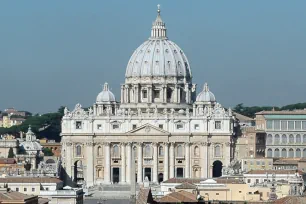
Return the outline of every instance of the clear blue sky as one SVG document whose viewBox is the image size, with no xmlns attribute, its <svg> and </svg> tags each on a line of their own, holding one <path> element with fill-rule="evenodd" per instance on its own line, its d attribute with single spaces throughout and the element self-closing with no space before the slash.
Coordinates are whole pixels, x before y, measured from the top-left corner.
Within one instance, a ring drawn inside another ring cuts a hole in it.
<svg viewBox="0 0 306 204">
<path fill-rule="evenodd" d="M 92 105 L 104 82 L 109 83 L 118 100 L 120 99 L 120 84 L 124 82 L 126 65 L 133 51 L 150 36 L 151 22 L 156 18 L 156 4 L 161 3 L 162 18 L 166 23 L 169 39 L 177 43 L 186 53 L 192 68 L 194 83 L 198 83 L 198 92 L 202 87 L 204 82 L 208 82 L 218 101 L 226 107 L 242 103 L 249 105 L 282 105 L 306 101 L 306 25 L 306 1 L 301 0 L 291 1 L 280 0 L 254 1 L 151 1 L 136 0 L 130 1 L 98 1 L 57 0 L 49 1 L 0 1 L 0 60 L 1 86 L 0 110 L 9 107 L 43 113 L 57 110 L 58 106 L 65 105 L 71 108 L 79 102 L 84 106 Z"/>
</svg>

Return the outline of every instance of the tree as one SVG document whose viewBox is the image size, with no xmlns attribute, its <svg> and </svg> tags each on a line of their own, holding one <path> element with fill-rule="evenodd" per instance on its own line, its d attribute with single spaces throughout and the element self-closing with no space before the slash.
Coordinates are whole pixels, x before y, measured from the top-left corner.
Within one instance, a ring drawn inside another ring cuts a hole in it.
<svg viewBox="0 0 306 204">
<path fill-rule="evenodd" d="M 15 156 L 14 151 L 13 153 L 13 149 L 11 146 L 8 153 L 8 158 L 14 158 Z"/>
<path fill-rule="evenodd" d="M 44 156 L 53 156 L 54 155 L 51 149 L 48 148 L 44 148 L 43 150 Z"/>
</svg>

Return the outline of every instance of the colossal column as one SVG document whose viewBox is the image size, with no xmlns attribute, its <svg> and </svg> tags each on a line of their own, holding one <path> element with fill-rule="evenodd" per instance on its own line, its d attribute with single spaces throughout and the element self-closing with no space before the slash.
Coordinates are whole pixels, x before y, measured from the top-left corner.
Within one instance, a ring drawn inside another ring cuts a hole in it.
<svg viewBox="0 0 306 204">
<path fill-rule="evenodd" d="M 143 160 L 142 149 L 143 149 L 142 147 L 142 143 L 138 143 L 138 161 L 137 159 L 138 166 L 137 181 L 138 183 L 142 183 L 143 179 L 143 166 L 142 168 L 143 164 Z"/>
<path fill-rule="evenodd" d="M 121 183 L 125 183 L 126 181 L 126 158 L 125 154 L 126 152 L 125 143 L 121 143 Z"/>
<path fill-rule="evenodd" d="M 111 169 L 110 164 L 110 142 L 106 142 L 104 143 L 105 155 L 105 159 L 104 157 L 105 161 L 104 174 L 104 183 L 110 183 L 110 167 Z"/>
<path fill-rule="evenodd" d="M 158 153 L 157 148 L 158 150 L 157 143 L 153 143 L 153 181 L 154 183 L 158 183 Z"/>
<path fill-rule="evenodd" d="M 190 144 L 191 143 L 187 142 L 185 144 L 185 153 L 186 157 L 185 164 L 185 178 L 189 178 L 190 176 Z"/>
<path fill-rule="evenodd" d="M 87 180 L 86 182 L 87 186 L 93 186 L 94 184 L 94 153 L 93 149 L 94 147 L 94 143 L 92 142 L 87 142 L 86 145 L 86 149 L 87 159 L 86 157 L 87 163 Z"/>
<path fill-rule="evenodd" d="M 130 142 L 128 142 L 126 146 L 127 152 L 126 160 L 127 164 L 126 175 L 126 181 L 127 183 L 131 183 L 131 176 L 130 174 L 132 166 L 132 143 Z"/>
<path fill-rule="evenodd" d="M 209 171 L 208 162 L 208 150 L 207 146 L 208 146 L 207 142 L 203 142 L 202 144 L 201 142 L 201 147 L 202 153 L 201 151 L 202 158 L 201 158 L 202 160 L 201 175 L 202 178 L 208 178 L 208 169 Z"/>
<path fill-rule="evenodd" d="M 163 180 L 165 181 L 169 179 L 168 172 L 169 174 L 169 153 L 168 155 L 169 151 L 169 145 L 168 147 L 169 143 L 167 142 L 165 142 L 164 145 L 164 178 Z"/>
<path fill-rule="evenodd" d="M 174 171 L 175 173 L 174 166 L 175 168 L 174 163 L 174 158 L 175 160 L 174 156 L 175 158 L 174 153 L 174 143 L 172 142 L 170 146 L 170 178 L 174 178 L 175 176 Z"/>
</svg>

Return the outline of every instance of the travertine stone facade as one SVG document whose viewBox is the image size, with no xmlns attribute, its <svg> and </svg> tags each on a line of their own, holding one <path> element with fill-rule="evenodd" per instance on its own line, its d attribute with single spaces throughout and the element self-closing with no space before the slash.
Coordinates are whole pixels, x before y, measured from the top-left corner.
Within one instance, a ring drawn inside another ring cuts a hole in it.
<svg viewBox="0 0 306 204">
<path fill-rule="evenodd" d="M 165 24 L 161 19 L 159 9 L 158 15 L 152 27 L 151 37 L 136 50 L 128 63 L 125 83 L 121 87 L 121 103 L 116 102 L 114 94 L 110 92 L 107 82 L 93 106 L 86 111 L 78 103 L 71 112 L 66 108 L 62 123 L 62 162 L 67 175 L 66 182 L 71 181 L 89 186 L 101 183 L 131 183 L 131 170 L 132 162 L 136 162 L 136 178 L 138 183 L 142 183 L 146 177 L 152 182 L 156 183 L 174 177 L 205 177 L 220 176 L 222 168 L 230 163 L 232 153 L 233 117 L 231 109 L 225 110 L 220 104 L 216 102 L 215 97 L 206 83 L 201 93 L 196 98 L 196 85 L 192 83 L 191 69 L 185 55 L 181 49 L 167 38 Z"/>
</svg>

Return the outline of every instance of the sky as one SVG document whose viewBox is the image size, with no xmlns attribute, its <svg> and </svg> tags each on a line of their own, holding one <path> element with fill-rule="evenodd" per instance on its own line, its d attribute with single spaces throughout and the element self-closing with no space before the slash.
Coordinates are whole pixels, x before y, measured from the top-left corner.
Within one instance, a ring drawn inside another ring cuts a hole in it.
<svg viewBox="0 0 306 204">
<path fill-rule="evenodd" d="M 301 0 L 291 1 L 280 0 L 258 1 L 247 1 L 243 0 L 229 1 L 179 1 L 175 0 L 145 1 L 141 0 L 125 1 L 114 0 L 110 1 L 52 0 L 54 1 L 27 0 L 29 1 L 0 1 L 0 110 L 10 107 L 35 113 L 44 113 L 56 111 L 61 105 L 73 108 L 77 102 L 87 107 L 93 104 L 104 83 L 108 82 L 118 101 L 120 101 L 120 84 L 124 83 L 127 62 L 135 49 L 149 38 L 151 26 L 156 17 L 157 4 L 161 4 L 161 17 L 166 24 L 168 37 L 182 48 L 190 63 L 193 75 L 193 82 L 197 84 L 197 92 L 201 91 L 204 83 L 208 83 L 217 100 L 225 107 L 233 107 L 240 102 L 248 106 L 259 105 L 269 105 L 278 106 L 306 101 L 306 28 L 305 24 L 306 14 L 306 1 Z"/>
</svg>

